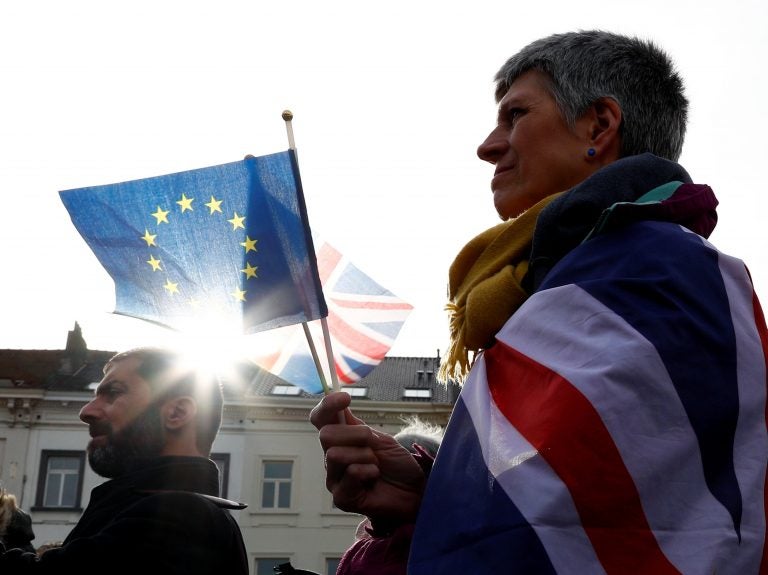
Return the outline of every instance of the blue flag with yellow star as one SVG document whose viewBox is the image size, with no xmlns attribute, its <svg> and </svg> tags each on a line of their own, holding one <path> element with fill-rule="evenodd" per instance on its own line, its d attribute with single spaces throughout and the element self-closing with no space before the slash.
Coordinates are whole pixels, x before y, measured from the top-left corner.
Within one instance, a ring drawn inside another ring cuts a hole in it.
<svg viewBox="0 0 768 575">
<path fill-rule="evenodd" d="M 295 155 L 288 151 L 206 168 L 121 183 L 63 191 L 59 194 L 74 224 L 115 283 L 116 299 L 115 313 L 143 319 L 181 330 L 205 328 L 238 333 L 253 333 L 321 318 L 327 316 Z"/>
</svg>

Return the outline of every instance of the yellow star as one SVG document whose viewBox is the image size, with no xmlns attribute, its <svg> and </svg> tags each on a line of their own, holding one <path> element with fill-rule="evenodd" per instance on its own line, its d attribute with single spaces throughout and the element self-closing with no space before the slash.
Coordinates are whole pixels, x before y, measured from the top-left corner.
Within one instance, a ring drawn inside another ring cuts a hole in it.
<svg viewBox="0 0 768 575">
<path fill-rule="evenodd" d="M 163 211 L 161 207 L 159 206 L 158 205 L 157 211 L 151 215 L 157 219 L 157 223 L 158 225 L 163 222 L 168 223 L 169 223 L 167 217 L 167 216 L 169 212 L 167 211 Z"/>
<path fill-rule="evenodd" d="M 162 270 L 160 266 L 161 261 L 157 259 L 152 255 L 151 254 L 150 259 L 146 263 L 150 264 L 151 268 L 152 266 L 153 271 L 162 271 Z"/>
<path fill-rule="evenodd" d="M 143 237 L 142 238 L 147 244 L 147 246 L 156 246 L 155 240 L 156 236 L 149 233 L 149 231 L 145 229 L 145 233 Z"/>
<path fill-rule="evenodd" d="M 210 214 L 213 214 L 215 212 L 222 212 L 220 206 L 223 200 L 216 200 L 214 196 L 211 196 L 211 201 L 203 205 L 207 206 L 210 210 Z"/>
<path fill-rule="evenodd" d="M 247 268 L 240 270 L 240 271 L 246 274 L 246 279 L 255 278 L 257 277 L 257 271 L 258 267 L 256 266 L 252 266 L 248 261 L 246 267 Z"/>
<path fill-rule="evenodd" d="M 226 220 L 233 225 L 233 231 L 239 228 L 245 229 L 244 225 L 245 217 L 238 216 L 237 212 L 234 212 L 234 215 L 232 219 Z"/>
<path fill-rule="evenodd" d="M 191 205 L 195 198 L 187 198 L 185 194 L 182 194 L 181 200 L 176 202 L 181 208 L 182 214 L 187 210 L 193 211 L 192 205 Z"/>
<path fill-rule="evenodd" d="M 174 283 L 169 280 L 171 279 L 167 279 L 166 284 L 163 286 L 170 294 L 179 293 L 178 287 L 178 283 Z"/>
<path fill-rule="evenodd" d="M 246 299 L 245 294 L 248 293 L 244 290 L 239 290 L 239 289 L 234 292 L 233 291 L 231 295 L 236 299 L 240 301 L 246 301 Z"/>
<path fill-rule="evenodd" d="M 256 244 L 258 240 L 254 239 L 252 239 L 248 236 L 246 236 L 246 241 L 239 244 L 245 248 L 246 252 L 247 253 L 251 251 L 257 252 L 256 245 Z"/>
</svg>

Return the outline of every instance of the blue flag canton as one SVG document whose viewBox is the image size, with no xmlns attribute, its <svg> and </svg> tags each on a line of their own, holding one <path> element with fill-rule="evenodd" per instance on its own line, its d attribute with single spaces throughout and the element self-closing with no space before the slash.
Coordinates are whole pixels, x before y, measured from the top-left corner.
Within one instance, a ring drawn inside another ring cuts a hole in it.
<svg viewBox="0 0 768 575">
<path fill-rule="evenodd" d="M 219 329 L 252 332 L 322 317 L 325 307 L 319 283 L 300 187 L 295 177 L 293 159 L 287 152 L 218 166 L 130 182 L 62 192 L 61 196 L 77 228 L 116 283 L 116 312 L 183 329 L 213 324 Z"/>
</svg>

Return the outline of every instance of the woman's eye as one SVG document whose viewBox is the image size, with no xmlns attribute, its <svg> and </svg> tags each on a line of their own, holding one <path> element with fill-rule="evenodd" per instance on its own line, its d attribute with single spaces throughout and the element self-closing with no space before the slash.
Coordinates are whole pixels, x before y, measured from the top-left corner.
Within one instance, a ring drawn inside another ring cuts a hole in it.
<svg viewBox="0 0 768 575">
<path fill-rule="evenodd" d="M 510 125 L 514 125 L 516 122 L 522 115 L 524 111 L 519 108 L 513 108 L 508 111 L 508 115 L 507 115 Z"/>
</svg>

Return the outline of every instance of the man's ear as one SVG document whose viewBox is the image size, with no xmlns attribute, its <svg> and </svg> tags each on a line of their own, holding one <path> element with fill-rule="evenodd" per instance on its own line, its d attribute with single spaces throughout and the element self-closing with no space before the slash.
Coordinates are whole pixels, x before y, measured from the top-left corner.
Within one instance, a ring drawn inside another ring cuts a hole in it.
<svg viewBox="0 0 768 575">
<path fill-rule="evenodd" d="M 604 163 L 608 163 L 619 158 L 621 153 L 621 128 L 623 116 L 619 103 L 611 97 L 604 97 L 595 101 L 585 115 L 589 118 L 589 131 L 588 135 L 591 147 L 595 150 L 594 158 Z"/>
<path fill-rule="evenodd" d="M 164 427 L 169 430 L 177 430 L 182 428 L 189 423 L 194 420 L 197 414 L 197 405 L 194 399 L 188 396 L 182 396 L 170 399 L 165 402 L 162 409 L 163 423 Z"/>
</svg>

